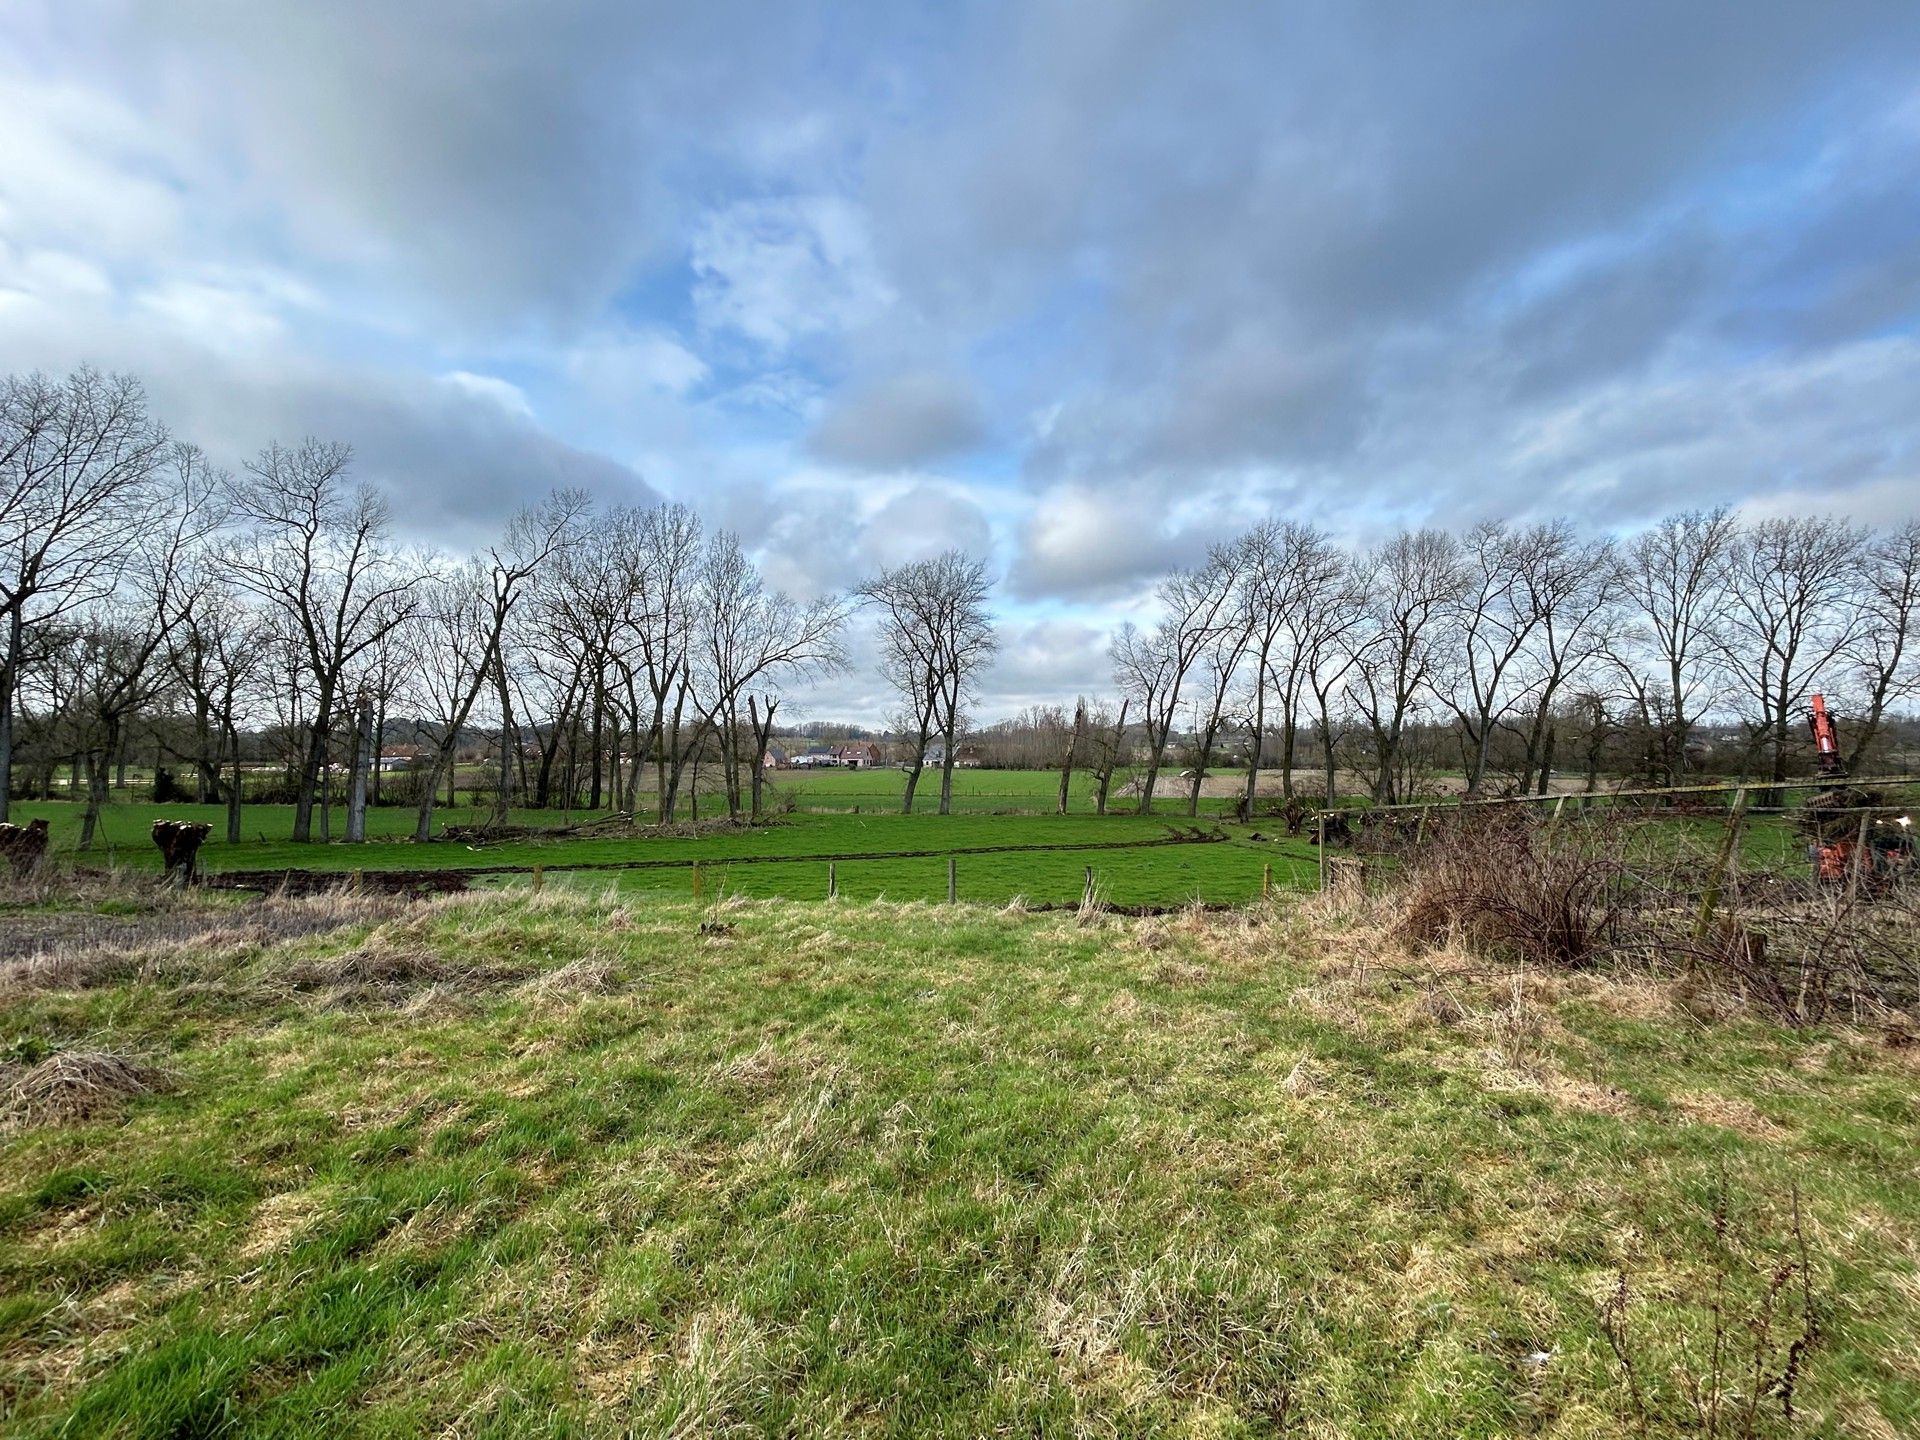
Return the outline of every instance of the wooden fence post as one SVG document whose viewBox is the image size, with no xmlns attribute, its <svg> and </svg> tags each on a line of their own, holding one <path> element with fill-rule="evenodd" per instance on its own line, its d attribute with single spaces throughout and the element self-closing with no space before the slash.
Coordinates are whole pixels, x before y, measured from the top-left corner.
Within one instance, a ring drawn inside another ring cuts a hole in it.
<svg viewBox="0 0 1920 1440">
<path fill-rule="evenodd" d="M 1263 899 L 1271 899 L 1273 874 L 1271 861 L 1263 864 L 1261 895 Z"/>
<path fill-rule="evenodd" d="M 1327 833 L 1326 813 L 1322 812 L 1317 819 L 1318 878 L 1320 892 L 1327 890 L 1328 880 Z"/>
<path fill-rule="evenodd" d="M 829 861 L 828 874 L 827 899 L 832 900 L 837 898 L 837 870 L 836 863 Z"/>
<path fill-rule="evenodd" d="M 1090 865 L 1085 867 L 1082 903 L 1083 908 L 1091 908 L 1095 901 L 1096 888 L 1094 868 Z"/>
<path fill-rule="evenodd" d="M 949 905 L 956 903 L 957 897 L 957 859 L 950 855 L 947 860 L 947 873 L 946 900 Z"/>
<path fill-rule="evenodd" d="M 704 879 L 702 866 L 699 861 L 694 861 L 691 868 L 691 885 L 693 897 L 697 900 L 702 898 L 704 889 Z"/>
<path fill-rule="evenodd" d="M 531 887 L 533 891 L 537 893 L 541 891 L 543 887 L 544 865 L 536 863 L 533 867 L 532 872 Z"/>
</svg>

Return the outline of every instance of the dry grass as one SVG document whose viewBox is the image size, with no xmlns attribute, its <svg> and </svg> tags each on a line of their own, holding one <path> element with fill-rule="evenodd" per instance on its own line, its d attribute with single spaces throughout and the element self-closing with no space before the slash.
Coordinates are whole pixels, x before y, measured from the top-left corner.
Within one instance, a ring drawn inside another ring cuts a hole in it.
<svg viewBox="0 0 1920 1440">
<path fill-rule="evenodd" d="M 9 1081 L 0 1100 L 0 1125 L 64 1124 L 105 1118 L 118 1114 L 128 1101 L 143 1095 L 162 1093 L 173 1088 L 172 1078 L 165 1069 L 134 1057 L 109 1050 L 76 1050 L 57 1053 L 31 1065 Z"/>
</svg>

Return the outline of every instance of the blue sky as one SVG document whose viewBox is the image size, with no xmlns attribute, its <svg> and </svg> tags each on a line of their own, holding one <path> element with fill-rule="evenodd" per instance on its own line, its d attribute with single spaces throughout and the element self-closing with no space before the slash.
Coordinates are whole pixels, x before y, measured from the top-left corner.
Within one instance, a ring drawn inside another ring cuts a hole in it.
<svg viewBox="0 0 1920 1440">
<path fill-rule="evenodd" d="M 1155 576 L 1265 513 L 1315 521 L 1360 544 L 1400 525 L 1559 515 L 1620 529 L 1688 505 L 1905 517 L 1920 499 L 1920 5 L 1863 3 L 1083 4 L 272 4 L 261 0 L 13 1 L 0 21 L 0 367 L 60 369 L 83 360 L 140 373 L 174 426 L 230 464 L 276 436 L 346 439 L 411 536 L 462 548 L 553 483 L 581 484 L 610 499 L 679 498 L 740 533 L 782 585 L 809 594 L 955 543 L 992 556 L 1006 649 L 979 708 L 986 716 L 1104 686 L 1107 633 L 1144 609 Z M 874 714 L 879 686 L 864 672 L 815 698 L 818 714 Z"/>
</svg>

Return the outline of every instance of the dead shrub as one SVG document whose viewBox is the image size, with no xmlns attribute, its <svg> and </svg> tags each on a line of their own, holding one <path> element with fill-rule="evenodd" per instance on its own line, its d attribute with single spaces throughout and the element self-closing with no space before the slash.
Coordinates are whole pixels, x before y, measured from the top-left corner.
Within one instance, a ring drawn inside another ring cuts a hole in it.
<svg viewBox="0 0 1920 1440">
<path fill-rule="evenodd" d="M 166 1092 L 172 1088 L 171 1076 L 158 1066 L 108 1049 L 58 1052 L 25 1069 L 8 1083 L 0 1107 L 0 1118 L 8 1125 L 79 1122 L 117 1113 L 129 1100 L 142 1095 Z"/>
<path fill-rule="evenodd" d="M 1853 1023 L 1899 1023 L 1898 1011 L 1916 1000 L 1912 956 L 1920 951 L 1920 911 L 1911 888 L 1866 897 L 1777 884 L 1742 895 L 1739 910 L 1704 928 L 1686 925 L 1686 916 L 1668 917 L 1662 938 L 1667 953 L 1683 962 L 1694 985 L 1721 990 L 1726 1000 L 1797 1028 L 1844 1016 Z"/>
<path fill-rule="evenodd" d="M 1592 965 L 1613 944 L 1620 915 L 1617 881 L 1622 867 L 1610 857 L 1604 834 L 1556 835 L 1547 824 L 1515 808 L 1457 817 L 1405 857 L 1402 906 L 1397 927 L 1401 939 L 1432 948 L 1456 939 L 1472 949 L 1499 957 L 1561 967 Z"/>
</svg>

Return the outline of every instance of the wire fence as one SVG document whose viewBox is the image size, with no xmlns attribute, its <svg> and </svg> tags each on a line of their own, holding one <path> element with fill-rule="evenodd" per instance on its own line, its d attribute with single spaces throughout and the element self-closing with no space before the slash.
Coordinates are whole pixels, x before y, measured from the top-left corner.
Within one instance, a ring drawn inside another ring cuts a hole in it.
<svg viewBox="0 0 1920 1440">
<path fill-rule="evenodd" d="M 1518 957 L 1566 967 L 1621 962 L 1714 975 L 1787 1023 L 1883 1018 L 1911 1008 L 1920 997 L 1920 874 L 1915 865 L 1914 824 L 1920 781 L 1890 778 L 1667 788 L 1607 795 L 1388 807 L 1349 819 L 1320 817 L 1324 877 L 1340 847 L 1401 899 L 1401 924 L 1414 938 L 1456 938 Z"/>
</svg>

